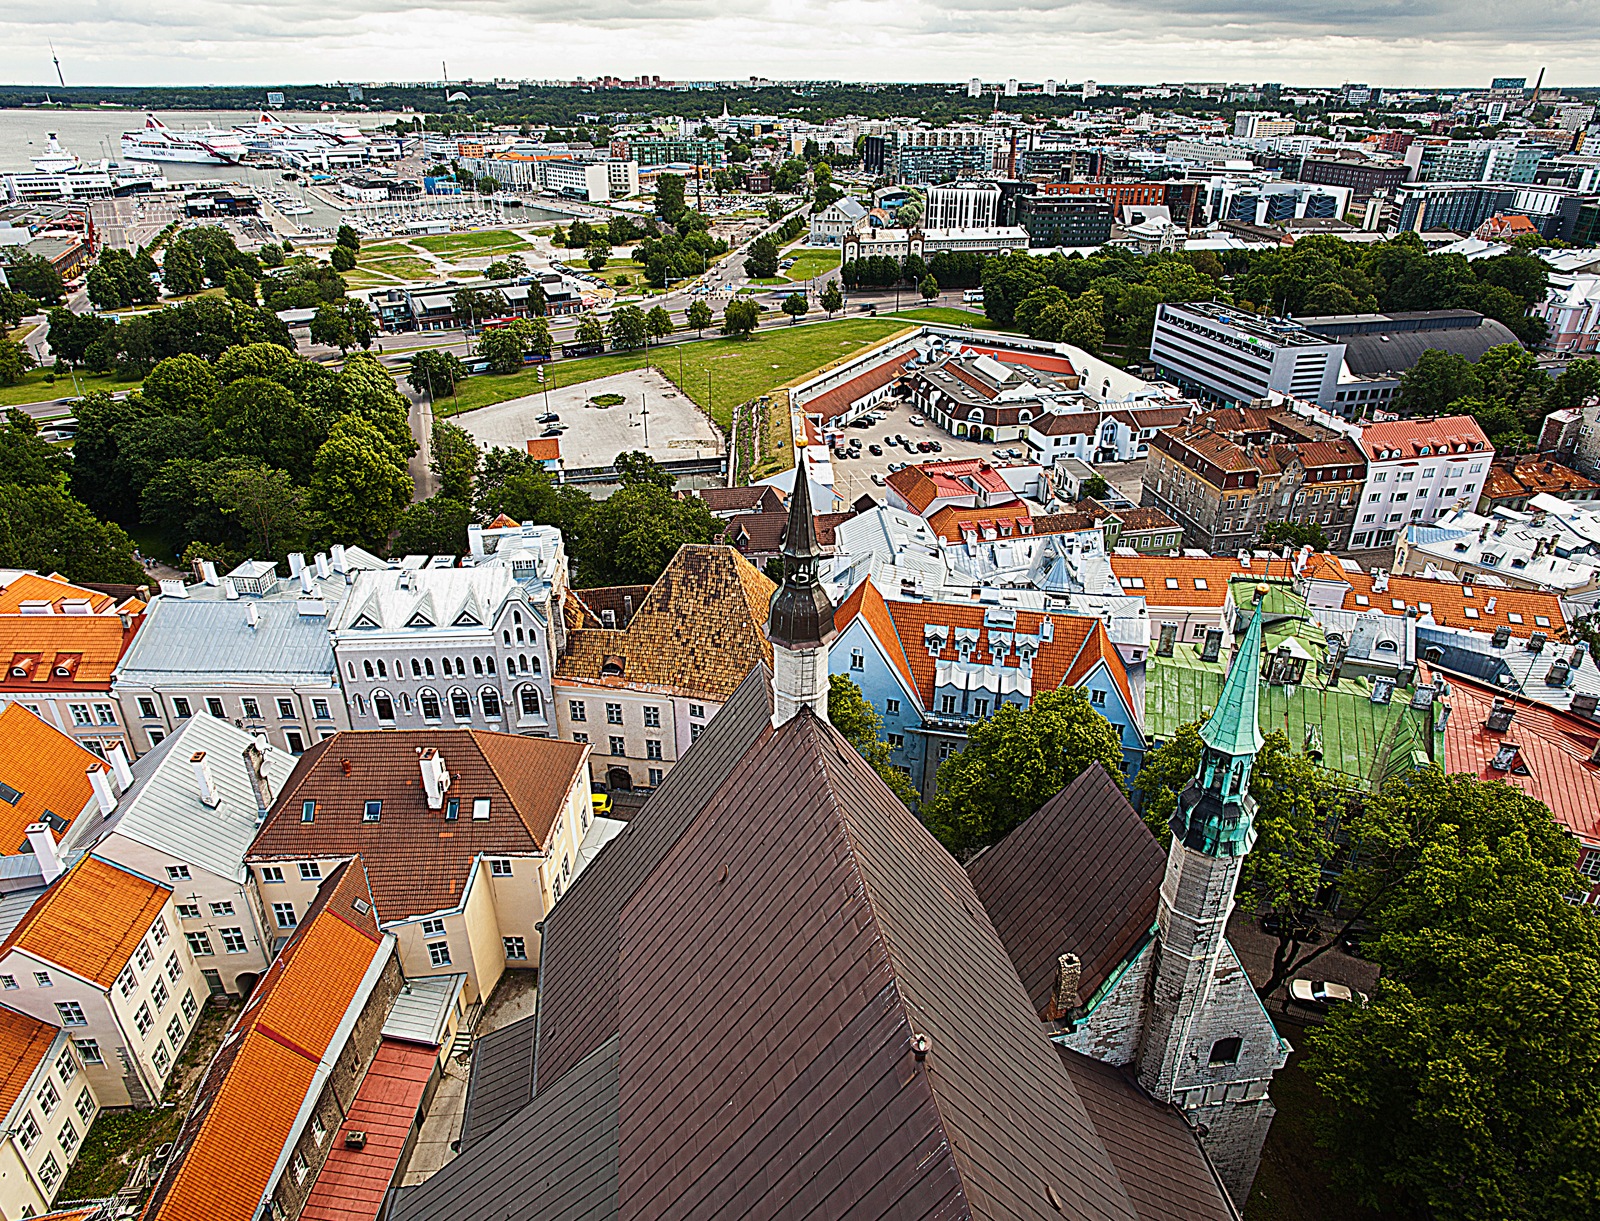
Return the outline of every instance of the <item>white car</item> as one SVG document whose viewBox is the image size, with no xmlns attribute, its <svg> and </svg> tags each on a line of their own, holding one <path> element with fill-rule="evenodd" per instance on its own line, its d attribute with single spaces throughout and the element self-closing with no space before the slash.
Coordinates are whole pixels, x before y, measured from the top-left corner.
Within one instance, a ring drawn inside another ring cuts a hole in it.
<svg viewBox="0 0 1600 1221">
<path fill-rule="evenodd" d="M 873 484 L 877 486 L 885 486 L 885 480 L 883 476 L 876 472 L 873 472 L 870 477 Z"/>
<path fill-rule="evenodd" d="M 1355 1004 L 1364 1008 L 1368 1002 L 1367 996 L 1344 985 L 1330 982 L 1298 978 L 1290 983 L 1290 995 L 1293 1000 L 1301 1004 L 1324 1010 L 1336 1005 Z"/>
<path fill-rule="evenodd" d="M 916 414 L 910 417 L 909 423 L 914 426 L 922 426 L 924 423 L 924 419 Z"/>
</svg>

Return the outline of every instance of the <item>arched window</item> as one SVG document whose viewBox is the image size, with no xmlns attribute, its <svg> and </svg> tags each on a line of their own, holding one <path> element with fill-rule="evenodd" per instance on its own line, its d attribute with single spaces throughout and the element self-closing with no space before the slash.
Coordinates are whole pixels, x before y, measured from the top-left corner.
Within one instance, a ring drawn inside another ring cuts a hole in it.
<svg viewBox="0 0 1600 1221">
<path fill-rule="evenodd" d="M 527 716 L 541 715 L 542 708 L 540 696 L 538 690 L 531 686 L 525 686 L 520 689 L 520 702 L 522 713 Z"/>
<path fill-rule="evenodd" d="M 458 719 L 465 720 L 471 718 L 471 706 L 468 694 L 464 689 L 454 688 L 450 694 L 453 716 Z"/>
<path fill-rule="evenodd" d="M 353 661 L 346 662 L 349 676 L 353 681 L 356 677 L 356 674 Z"/>
<path fill-rule="evenodd" d="M 357 715 L 363 717 L 366 715 L 366 711 L 364 698 L 360 694 L 356 694 L 352 698 L 354 709 Z"/>
<path fill-rule="evenodd" d="M 441 719 L 440 703 L 437 695 L 432 689 L 424 688 L 419 693 L 419 698 L 422 714 L 426 720 L 436 722 Z"/>
<path fill-rule="evenodd" d="M 374 671 L 370 660 L 364 659 L 363 664 L 364 671 L 366 678 L 370 679 L 374 677 Z"/>
<path fill-rule="evenodd" d="M 534 655 L 532 658 L 532 673 L 538 676 L 541 672 L 541 665 L 539 655 Z"/>
<path fill-rule="evenodd" d="M 419 678 L 422 674 L 421 666 L 417 658 L 413 657 L 410 662 L 412 675 Z"/>
<path fill-rule="evenodd" d="M 484 671 L 481 657 L 474 655 L 473 670 L 475 675 L 482 675 Z"/>
<path fill-rule="evenodd" d="M 376 717 L 381 722 L 393 723 L 395 719 L 394 707 L 392 699 L 388 693 L 380 689 L 373 692 L 373 706 Z"/>
<path fill-rule="evenodd" d="M 489 655 L 486 659 L 487 673 L 493 676 L 496 672 L 496 665 L 493 655 Z"/>
<path fill-rule="evenodd" d="M 409 715 L 412 711 L 412 702 L 409 693 L 402 691 L 401 698 L 402 708 L 405 714 Z"/>
<path fill-rule="evenodd" d="M 465 676 L 465 671 L 463 659 L 458 655 L 455 660 L 455 673 L 459 676 Z"/>
<path fill-rule="evenodd" d="M 518 661 L 518 667 L 521 673 L 528 673 L 528 661 L 526 655 L 520 655 Z"/>
<path fill-rule="evenodd" d="M 513 610 L 513 623 L 520 625 L 522 622 L 522 618 L 519 610 Z"/>
<path fill-rule="evenodd" d="M 503 631 L 503 643 L 508 646 L 511 644 L 511 635 L 509 629 Z"/>
<path fill-rule="evenodd" d="M 524 634 L 523 629 L 519 627 L 516 630 L 516 639 L 519 644 L 524 643 Z"/>
<path fill-rule="evenodd" d="M 486 719 L 499 719 L 501 715 L 501 707 L 498 690 L 491 687 L 486 687 L 480 690 L 479 701 Z"/>
<path fill-rule="evenodd" d="M 431 658 L 424 658 L 424 664 L 426 676 L 434 676 L 434 666 Z"/>
<path fill-rule="evenodd" d="M 387 673 L 385 663 L 383 659 L 379 658 L 376 663 L 378 675 L 380 677 L 387 678 Z"/>
</svg>

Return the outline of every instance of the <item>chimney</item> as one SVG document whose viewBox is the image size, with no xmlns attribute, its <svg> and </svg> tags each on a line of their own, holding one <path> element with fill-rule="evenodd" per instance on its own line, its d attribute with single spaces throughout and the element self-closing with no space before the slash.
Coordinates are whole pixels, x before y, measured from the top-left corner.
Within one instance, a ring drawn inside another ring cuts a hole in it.
<svg viewBox="0 0 1600 1221">
<path fill-rule="evenodd" d="M 482 526 L 470 523 L 467 528 L 469 551 L 473 556 L 481 556 L 485 555 Z"/>
<path fill-rule="evenodd" d="M 257 627 L 260 621 L 260 617 L 258 607 L 255 602 L 251 602 L 247 607 L 247 612 L 246 617 L 248 626 L 253 630 Z"/>
<path fill-rule="evenodd" d="M 333 544 L 330 549 L 332 566 L 333 570 L 342 573 L 346 572 L 345 548 L 343 544 Z"/>
<path fill-rule="evenodd" d="M 291 552 L 288 556 L 288 561 L 291 577 L 299 576 L 306 567 L 306 561 L 303 553 L 297 552 Z"/>
<path fill-rule="evenodd" d="M 111 782 L 110 773 L 103 767 L 96 765 L 85 770 L 89 779 L 102 817 L 109 817 L 115 809 L 117 798 Z"/>
<path fill-rule="evenodd" d="M 126 753 L 125 743 L 119 738 L 113 742 L 108 749 L 108 758 L 112 767 L 115 784 L 119 791 L 125 791 L 132 786 L 134 779 Z"/>
<path fill-rule="evenodd" d="M 313 562 L 318 579 L 326 579 L 331 571 L 326 553 L 318 553 L 314 558 Z"/>
<path fill-rule="evenodd" d="M 25 835 L 39 863 L 43 879 L 47 884 L 53 882 L 63 871 L 55 840 L 48 825 L 43 823 L 33 823 L 26 828 Z"/>
<path fill-rule="evenodd" d="M 298 573 L 300 579 L 301 591 L 303 594 L 310 595 L 314 593 L 315 589 L 311 570 L 302 565 Z"/>
<path fill-rule="evenodd" d="M 215 565 L 211 560 L 201 560 L 200 564 L 201 576 L 203 583 L 209 586 L 216 586 L 220 583 Z"/>
<path fill-rule="evenodd" d="M 1058 960 L 1058 973 L 1052 987 L 1050 1014 L 1053 1018 L 1061 1018 L 1080 1005 L 1079 988 L 1081 977 L 1081 964 L 1077 955 L 1068 953 L 1060 956 Z"/>
<path fill-rule="evenodd" d="M 235 583 L 231 577 L 224 577 L 222 583 L 225 599 L 230 600 L 238 600 L 239 594 Z"/>
<path fill-rule="evenodd" d="M 443 807 L 444 795 L 450 784 L 450 777 L 441 755 L 435 748 L 429 748 L 421 752 L 419 760 L 423 785 L 429 809 L 437 810 Z"/>
<path fill-rule="evenodd" d="M 251 742 L 242 753 L 257 803 L 258 824 L 264 821 L 272 804 L 273 796 L 270 786 L 267 763 L 262 744 L 263 739 L 252 737 Z"/>
<path fill-rule="evenodd" d="M 204 751 L 197 751 L 191 757 L 190 761 L 197 784 L 200 800 L 207 806 L 214 809 L 220 804 L 220 796 L 211 778 Z"/>
</svg>

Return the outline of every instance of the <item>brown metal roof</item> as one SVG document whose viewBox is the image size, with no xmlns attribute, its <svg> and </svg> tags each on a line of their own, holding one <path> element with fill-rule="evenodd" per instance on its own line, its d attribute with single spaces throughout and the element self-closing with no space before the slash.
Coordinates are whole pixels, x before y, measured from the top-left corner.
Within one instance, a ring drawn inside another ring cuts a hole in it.
<svg viewBox="0 0 1600 1221">
<path fill-rule="evenodd" d="M 1093 765 L 1002 840 L 968 862 L 969 875 L 1041 1019 L 1047 1014 L 1061 954 L 1075 953 L 1081 961 L 1079 996 L 1086 1002 L 1129 953 L 1141 943 L 1153 925 L 1166 856 L 1113 779 L 1099 765 Z"/>
<path fill-rule="evenodd" d="M 488 1033 L 474 1041 L 464 1114 L 459 1138 L 462 1149 L 491 1136 L 514 1117 L 531 1099 L 533 1053 L 537 1018 L 536 1013 Z"/>
</svg>

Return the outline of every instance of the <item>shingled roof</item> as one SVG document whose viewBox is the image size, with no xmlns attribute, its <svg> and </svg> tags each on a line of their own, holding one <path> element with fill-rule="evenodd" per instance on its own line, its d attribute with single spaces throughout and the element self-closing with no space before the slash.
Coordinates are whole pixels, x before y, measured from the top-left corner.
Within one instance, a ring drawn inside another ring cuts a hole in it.
<svg viewBox="0 0 1600 1221">
<path fill-rule="evenodd" d="M 1007 836 L 968 862 L 967 872 L 1041 1019 L 1048 1016 L 1060 955 L 1071 952 L 1081 960 L 1079 996 L 1086 1001 L 1147 936 L 1154 923 L 1166 855 L 1115 782 L 1099 765 L 1091 766 Z"/>
<path fill-rule="evenodd" d="M 771 666 L 771 648 L 764 631 L 774 584 L 729 546 L 689 545 L 682 547 L 641 603 L 626 628 L 611 629 L 574 626 L 567 653 L 558 663 L 556 679 L 646 687 L 701 696 L 719 702 L 728 698 L 757 662 Z M 602 676 L 602 666 L 616 658 L 624 663 L 620 679 Z"/>
<path fill-rule="evenodd" d="M 758 671 L 742 686 L 631 824 L 574 883 L 545 921 L 534 1099 L 518 1116 L 398 1201 L 395 1221 L 543 1218 L 930 1218 L 1131 1218 L 1145 1215 L 1032 1007 L 968 877 L 833 728 L 806 709 L 774 730 L 766 675 Z M 1149 1216 L 1225 1217 L 1221 1189 L 1167 1169 L 1193 1170 L 1193 1139 L 1146 1106 L 1108 1118 L 1139 1192 L 1166 1205 Z"/>
</svg>

